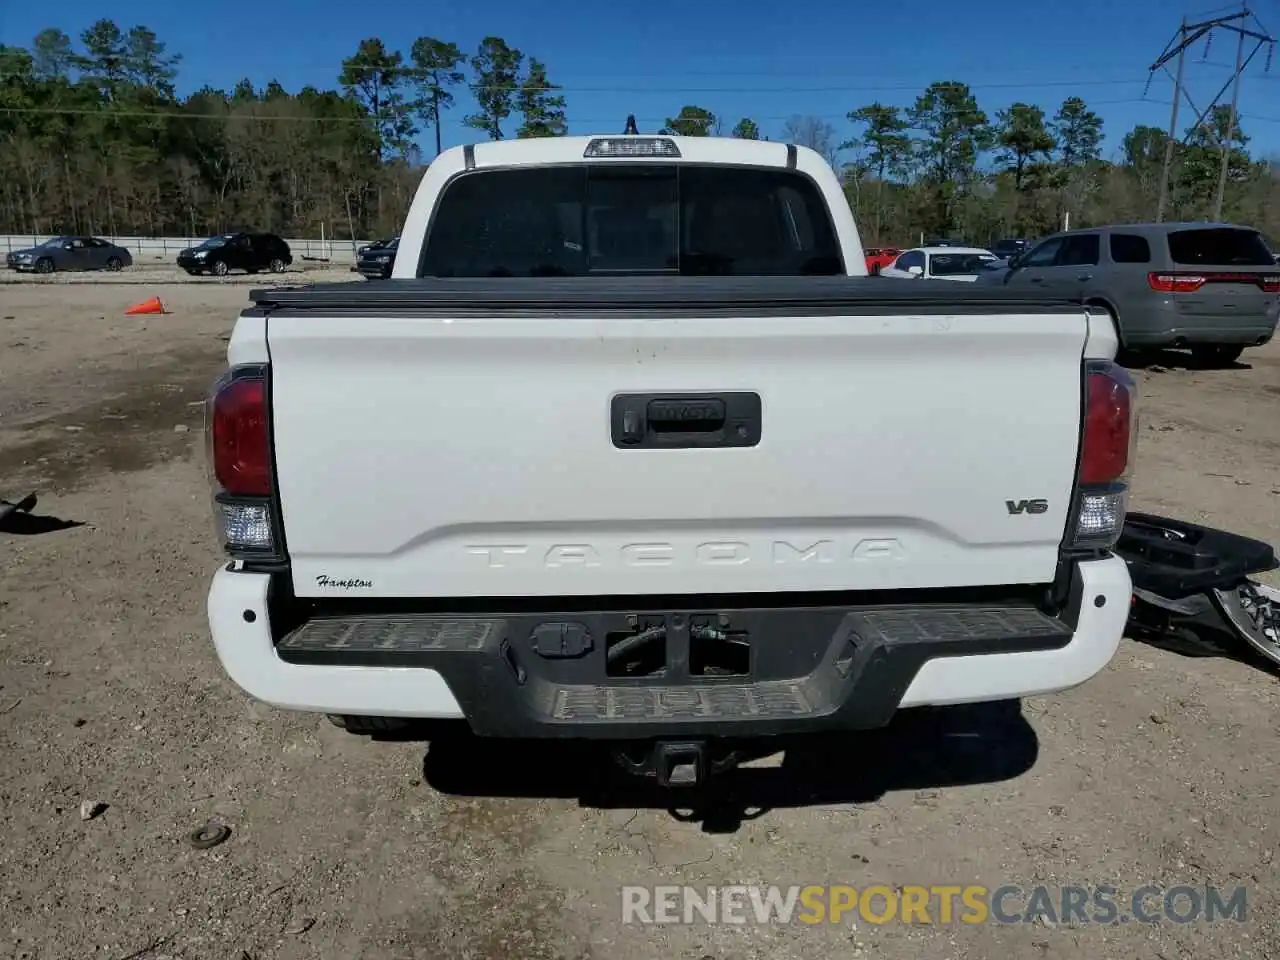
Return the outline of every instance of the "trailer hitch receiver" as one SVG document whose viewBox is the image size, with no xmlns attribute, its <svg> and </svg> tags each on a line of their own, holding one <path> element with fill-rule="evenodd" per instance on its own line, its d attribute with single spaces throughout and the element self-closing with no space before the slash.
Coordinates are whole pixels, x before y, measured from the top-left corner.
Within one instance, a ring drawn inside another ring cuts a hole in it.
<svg viewBox="0 0 1280 960">
<path fill-rule="evenodd" d="M 705 781 L 707 773 L 707 748 L 705 743 L 700 741 L 660 741 L 654 746 L 653 765 L 658 785 L 664 788 L 681 788 L 697 786 Z"/>
</svg>

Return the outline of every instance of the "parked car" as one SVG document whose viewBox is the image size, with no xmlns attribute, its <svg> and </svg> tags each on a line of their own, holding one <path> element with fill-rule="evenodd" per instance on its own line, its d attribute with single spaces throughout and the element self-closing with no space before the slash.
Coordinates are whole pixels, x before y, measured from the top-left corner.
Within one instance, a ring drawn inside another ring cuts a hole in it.
<svg viewBox="0 0 1280 960">
<path fill-rule="evenodd" d="M 956 281 L 973 282 L 988 264 L 996 262 L 997 258 L 990 251 L 979 247 L 919 247 L 904 252 L 889 266 L 880 271 L 882 277 L 902 279 L 936 279 Z"/>
<path fill-rule="evenodd" d="M 864 251 L 868 275 L 879 275 L 882 269 L 892 263 L 902 252 L 900 248 L 868 248 Z"/>
<path fill-rule="evenodd" d="M 999 259 L 1007 259 L 1025 252 L 1033 245 L 1033 241 L 1023 238 L 1002 238 L 991 248 L 991 252 Z"/>
<path fill-rule="evenodd" d="M 206 418 L 220 544 L 234 562 L 217 563 L 206 608 L 221 667 L 251 696 L 277 707 L 324 713 L 352 732 L 388 731 L 414 717 L 464 721 L 479 738 L 597 738 L 666 785 L 697 785 L 726 744 L 745 738 L 884 727 L 901 707 L 1008 699 L 1075 687 L 1103 669 L 1118 649 L 1131 600 L 1127 563 L 1111 551 L 1124 523 L 1136 387 L 1115 357 L 1111 318 L 1049 296 L 1015 296 L 954 283 L 849 282 L 866 274 L 862 245 L 839 179 L 819 153 L 796 145 L 725 138 L 632 135 L 487 142 L 478 169 L 467 146 L 437 156 L 410 207 L 391 281 L 261 289 L 238 323 Z M 622 153 L 644 157 L 644 179 L 613 176 Z"/>
<path fill-rule="evenodd" d="M 926 238 L 921 247 L 960 247 L 965 245 L 962 241 L 944 238 Z"/>
<path fill-rule="evenodd" d="M 1059 285 L 1091 305 L 1109 312 L 1116 320 L 1122 347 L 1132 352 L 1170 347 L 1187 347 L 1203 362 L 1222 365 L 1235 361 L 1247 347 L 1265 344 L 1272 338 L 1280 315 L 1280 277 L 1275 258 L 1256 229 L 1225 223 L 1120 224 L 1054 234 L 1011 262 L 1008 269 L 984 276 L 981 282 L 1030 287 Z"/>
<path fill-rule="evenodd" d="M 375 248 L 384 247 L 392 242 L 391 238 L 385 239 L 378 239 L 368 244 L 361 246 L 356 249 L 356 259 L 357 263 L 368 251 Z M 353 264 L 352 271 L 357 270 L 357 266 Z"/>
<path fill-rule="evenodd" d="M 111 242 L 90 236 L 58 236 L 32 247 L 9 252 L 6 259 L 7 267 L 12 270 L 45 274 L 57 271 L 82 271 L 105 270 L 115 272 L 133 264 L 129 250 Z"/>
<path fill-rule="evenodd" d="M 362 252 L 353 269 L 358 272 L 367 279 L 385 279 L 390 277 L 399 243 L 399 236 L 390 240 L 362 248 Z"/>
<path fill-rule="evenodd" d="M 252 274 L 266 269 L 274 273 L 283 272 L 293 261 L 291 251 L 286 241 L 274 234 L 239 232 L 210 237 L 198 246 L 181 250 L 176 263 L 190 275 L 205 273 L 222 276 L 233 270 L 243 270 Z"/>
</svg>

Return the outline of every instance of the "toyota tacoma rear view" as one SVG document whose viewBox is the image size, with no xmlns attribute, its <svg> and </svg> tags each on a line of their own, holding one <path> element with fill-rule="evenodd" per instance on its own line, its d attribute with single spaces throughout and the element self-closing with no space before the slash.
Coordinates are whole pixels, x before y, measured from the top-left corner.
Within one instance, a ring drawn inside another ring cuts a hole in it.
<svg viewBox="0 0 1280 960">
<path fill-rule="evenodd" d="M 940 281 L 894 284 L 867 278 L 863 249 L 836 176 L 815 151 L 766 141 L 628 135 L 485 143 L 443 152 L 426 171 L 402 232 L 391 280 L 255 290 L 228 344 L 228 369 L 209 394 L 208 429 L 216 514 L 229 560 L 215 575 L 207 602 L 212 636 L 225 672 L 252 697 L 280 707 L 327 714 L 356 731 L 416 718 L 464 720 L 476 736 L 596 739 L 651 753 L 661 782 L 688 782 L 701 774 L 708 744 L 782 734 L 881 727 L 901 708 L 1015 698 L 1073 687 L 1099 672 L 1114 655 L 1129 611 L 1130 575 L 1112 550 L 1125 514 L 1136 401 L 1133 381 L 1113 362 L 1118 341 L 1111 317 L 1067 297 Z"/>
</svg>

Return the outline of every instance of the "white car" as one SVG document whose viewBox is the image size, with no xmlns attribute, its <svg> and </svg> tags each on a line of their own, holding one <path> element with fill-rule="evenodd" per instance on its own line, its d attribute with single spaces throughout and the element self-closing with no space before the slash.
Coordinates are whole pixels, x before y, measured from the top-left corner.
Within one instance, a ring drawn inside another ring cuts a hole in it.
<svg viewBox="0 0 1280 960">
<path fill-rule="evenodd" d="M 1115 654 L 1130 610 L 1131 576 L 1113 548 L 1124 521 L 1133 431 L 1134 381 L 1113 362 L 1119 343 L 1111 316 L 1078 303 L 968 284 L 892 284 L 868 277 L 856 225 L 835 173 L 816 151 L 769 141 L 627 135 L 495 141 L 443 151 L 420 180 L 388 282 L 263 288 L 237 321 L 209 408 L 212 477 L 224 551 L 207 599 L 212 639 L 225 673 L 253 697 L 279 707 L 327 714 L 352 732 L 382 730 L 416 717 L 464 721 L 478 737 L 595 739 L 632 752 L 666 785 L 696 782 L 713 752 L 742 738 L 883 727 L 899 708 L 1015 698 L 1070 688 L 1099 672 Z"/>
<path fill-rule="evenodd" d="M 996 262 L 999 258 L 989 250 L 972 247 L 919 247 L 905 251 L 889 266 L 882 269 L 880 276 L 901 279 L 935 279 L 968 282 L 974 282 L 989 264 Z"/>
</svg>

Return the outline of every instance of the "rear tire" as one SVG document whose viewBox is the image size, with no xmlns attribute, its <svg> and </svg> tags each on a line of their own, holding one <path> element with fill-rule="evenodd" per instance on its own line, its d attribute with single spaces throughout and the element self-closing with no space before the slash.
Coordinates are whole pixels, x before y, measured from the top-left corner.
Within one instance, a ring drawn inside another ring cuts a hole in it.
<svg viewBox="0 0 1280 960">
<path fill-rule="evenodd" d="M 359 735 L 365 735 L 392 734 L 401 732 L 410 727 L 410 721 L 403 718 L 326 714 L 327 719 L 336 726 L 352 734 Z"/>
<path fill-rule="evenodd" d="M 270 272 L 275 273 L 280 273 L 285 271 L 285 265 L 282 259 L 278 258 L 274 258 L 270 261 L 269 266 Z"/>
<path fill-rule="evenodd" d="M 1191 346 L 1191 352 L 1198 365 L 1209 368 L 1221 368 L 1231 366 L 1241 355 L 1244 349 L 1244 345 L 1226 344 L 1200 344 Z"/>
</svg>

